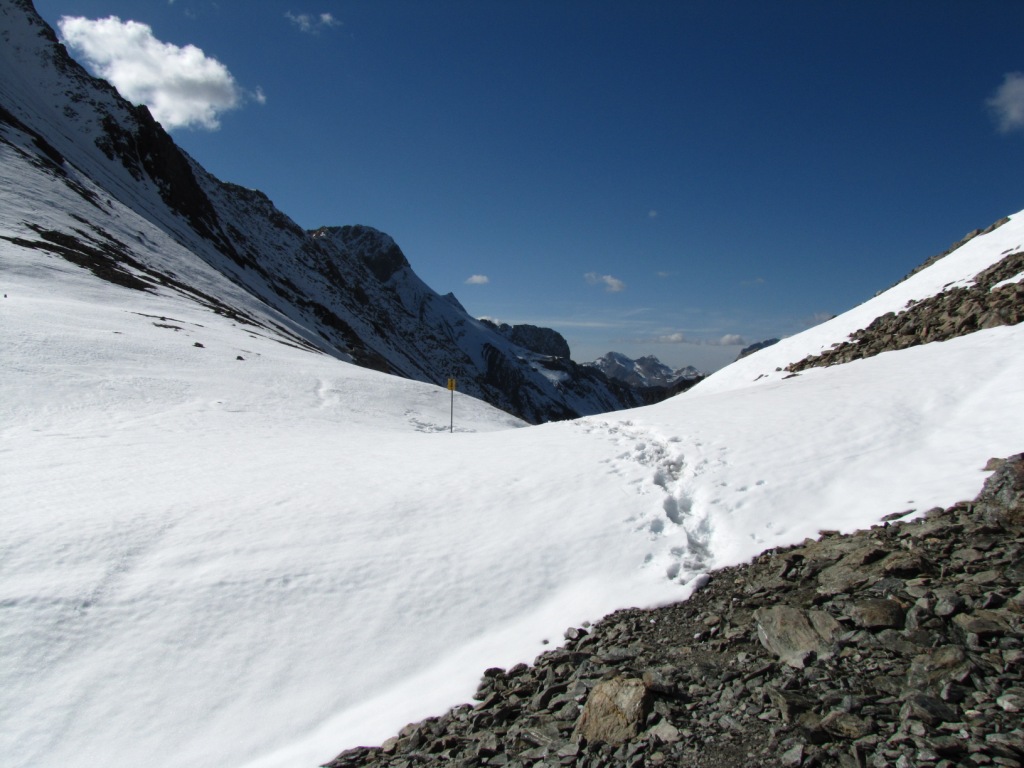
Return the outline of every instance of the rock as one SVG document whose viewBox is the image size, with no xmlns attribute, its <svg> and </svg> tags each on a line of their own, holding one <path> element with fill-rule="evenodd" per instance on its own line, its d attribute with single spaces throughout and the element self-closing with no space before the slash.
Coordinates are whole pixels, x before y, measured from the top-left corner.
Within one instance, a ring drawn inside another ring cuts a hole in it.
<svg viewBox="0 0 1024 768">
<path fill-rule="evenodd" d="M 554 357 L 567 358 L 571 356 L 570 348 L 564 337 L 553 329 L 524 324 L 509 326 L 503 324 L 499 330 L 516 344 L 537 353 Z"/>
<path fill-rule="evenodd" d="M 820 729 L 839 737 L 852 740 L 864 737 L 873 731 L 874 724 L 870 721 L 849 713 L 841 711 L 833 711 L 826 715 L 820 722 Z"/>
<path fill-rule="evenodd" d="M 1024 689 L 1020 688 L 1016 688 L 1008 691 L 996 699 L 996 702 L 1004 711 L 1018 713 L 1024 711 Z"/>
<path fill-rule="evenodd" d="M 811 624 L 805 612 L 795 607 L 783 605 L 757 610 L 754 615 L 757 625 L 758 638 L 766 649 L 788 665 L 797 668 L 802 668 L 815 659 L 831 656 L 830 646 Z"/>
<path fill-rule="evenodd" d="M 910 693 L 900 711 L 900 720 L 916 719 L 934 727 L 943 722 L 951 722 L 958 719 L 958 712 L 940 699 L 920 693 Z"/>
<path fill-rule="evenodd" d="M 934 612 L 936 616 L 943 617 L 951 616 L 963 610 L 966 604 L 962 596 L 950 590 L 943 590 L 936 595 L 938 599 L 934 608 Z"/>
<path fill-rule="evenodd" d="M 844 630 L 841 624 L 828 613 L 820 610 L 811 610 L 806 613 L 809 620 L 816 633 L 830 646 L 837 642 Z"/>
<path fill-rule="evenodd" d="M 797 768 L 802 765 L 804 757 L 804 744 L 797 744 L 786 751 L 779 757 L 781 765 L 790 768 Z"/>
<path fill-rule="evenodd" d="M 1019 529 L 1024 526 L 1024 452 L 1007 458 L 985 483 L 977 501 L 976 510 L 982 519 L 999 524 L 1006 527 Z"/>
<path fill-rule="evenodd" d="M 964 632 L 984 637 L 1005 634 L 1008 630 L 1008 625 L 997 613 L 990 611 L 978 611 L 971 614 L 959 614 L 953 618 L 953 623 Z"/>
<path fill-rule="evenodd" d="M 634 737 L 639 733 L 645 716 L 648 703 L 647 689 L 641 680 L 617 677 L 597 684 L 590 693 L 572 735 L 573 741 L 597 742 L 611 744 L 620 744 Z"/>
<path fill-rule="evenodd" d="M 818 578 L 819 584 L 818 590 L 820 594 L 834 595 L 848 592 L 859 587 L 868 581 L 868 575 L 864 573 L 860 566 L 843 563 L 838 563 L 822 571 Z"/>
<path fill-rule="evenodd" d="M 965 652 L 960 646 L 951 645 L 941 647 L 927 653 L 916 656 L 912 661 L 907 676 L 907 687 L 912 690 L 926 691 L 938 688 L 952 680 L 966 675 L 971 667 Z"/>
<path fill-rule="evenodd" d="M 800 713 L 810 710 L 815 705 L 815 701 L 809 697 L 788 691 L 782 691 L 770 686 L 764 689 L 765 693 L 777 709 L 785 722 L 793 722 Z"/>
<path fill-rule="evenodd" d="M 904 624 L 904 608 L 894 601 L 885 599 L 871 599 L 857 602 L 849 609 L 850 616 L 857 625 L 867 629 L 902 628 Z"/>
<path fill-rule="evenodd" d="M 1020 323 L 1024 318 L 1024 303 L 1016 285 L 994 286 L 1001 281 L 1024 270 L 1024 251 L 1007 253 L 1000 261 L 977 274 L 972 285 L 955 287 L 924 300 L 913 302 L 900 313 L 889 312 L 873 320 L 869 325 L 850 334 L 849 341 L 842 342 L 817 355 L 812 355 L 787 366 L 785 370 L 793 374 L 813 367 L 837 364 L 873 356 L 885 351 L 901 349 L 964 335 L 986 328 Z M 1024 505 L 1014 507 L 1014 500 L 1024 501 L 1020 493 L 1024 485 L 1017 485 L 1017 491 L 1000 497 L 994 509 L 1010 523 L 1017 525 L 1024 523 Z"/>
<path fill-rule="evenodd" d="M 650 737 L 655 737 L 661 741 L 667 743 L 673 743 L 678 741 L 680 737 L 679 730 L 669 722 L 662 720 L 650 728 L 647 732 Z"/>
</svg>

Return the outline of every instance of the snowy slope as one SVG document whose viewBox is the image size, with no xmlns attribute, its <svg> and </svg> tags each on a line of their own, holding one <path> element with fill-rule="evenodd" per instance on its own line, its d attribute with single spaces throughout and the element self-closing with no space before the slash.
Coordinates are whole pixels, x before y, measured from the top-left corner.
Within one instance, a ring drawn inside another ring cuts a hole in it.
<svg viewBox="0 0 1024 768">
<path fill-rule="evenodd" d="M 99 242 L 109 261 L 145 273 L 144 281 L 186 293 L 208 294 L 209 280 L 233 283 L 231 291 L 213 291 L 226 299 L 223 312 L 240 312 L 255 323 L 283 328 L 334 357 L 425 382 L 444 382 L 454 374 L 464 391 L 535 423 L 616 409 L 643 402 L 637 394 L 563 360 L 561 376 L 551 376 L 529 351 L 467 314 L 454 296 L 440 296 L 417 277 L 393 239 L 369 227 L 327 227 L 307 233 L 279 211 L 263 193 L 219 181 L 181 151 L 145 109 L 127 104 L 109 84 L 91 77 L 67 55 L 27 0 L 0 0 L 0 149 L 11 194 L 21 187 L 48 188 L 46 195 L 67 198 L 65 220 L 36 218 L 45 208 L 0 209 L 0 225 L 24 244 L 86 263 Z M 168 240 L 174 243 L 169 257 L 152 243 Z M 94 273 L 110 278 L 110 264 Z"/>
<path fill-rule="evenodd" d="M 916 302 L 955 287 L 970 285 L 975 275 L 1008 254 L 1024 251 L 1024 215 L 1019 213 L 1009 217 L 1009 221 L 983 236 L 974 238 L 930 266 L 855 308 L 808 330 L 743 358 L 700 383 L 693 391 L 704 393 L 727 391 L 754 383 L 765 385 L 775 382 L 786 376 L 785 367 L 810 355 L 815 355 L 848 338 L 856 330 L 867 327 L 874 319 L 888 312 L 900 312 L 911 302 Z"/>
</svg>

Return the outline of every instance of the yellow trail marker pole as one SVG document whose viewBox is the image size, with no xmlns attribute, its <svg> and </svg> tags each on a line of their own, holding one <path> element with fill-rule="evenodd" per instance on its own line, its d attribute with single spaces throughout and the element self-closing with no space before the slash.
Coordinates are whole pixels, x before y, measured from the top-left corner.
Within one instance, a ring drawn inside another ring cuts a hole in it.
<svg viewBox="0 0 1024 768">
<path fill-rule="evenodd" d="M 449 377 L 447 387 L 451 393 L 451 403 L 450 426 L 450 433 L 453 433 L 453 423 L 454 401 L 454 394 L 456 387 L 456 379 Z"/>
</svg>

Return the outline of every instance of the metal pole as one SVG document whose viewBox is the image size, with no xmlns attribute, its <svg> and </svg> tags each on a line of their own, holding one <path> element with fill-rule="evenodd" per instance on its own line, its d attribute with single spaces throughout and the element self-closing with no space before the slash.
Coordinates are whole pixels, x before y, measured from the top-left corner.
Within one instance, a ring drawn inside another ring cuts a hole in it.
<svg viewBox="0 0 1024 768">
<path fill-rule="evenodd" d="M 453 433 L 454 413 L 454 394 L 456 387 L 456 379 L 449 376 L 447 387 L 451 393 L 451 403 L 450 426 L 450 433 Z"/>
</svg>

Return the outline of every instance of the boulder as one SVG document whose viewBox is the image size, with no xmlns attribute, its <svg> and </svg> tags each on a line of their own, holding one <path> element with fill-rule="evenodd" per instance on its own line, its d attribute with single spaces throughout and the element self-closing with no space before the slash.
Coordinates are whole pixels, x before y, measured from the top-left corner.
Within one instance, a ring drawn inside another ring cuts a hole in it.
<svg viewBox="0 0 1024 768">
<path fill-rule="evenodd" d="M 793 606 L 780 605 L 767 608 L 758 609 L 754 615 L 757 626 L 758 637 L 765 649 L 776 656 L 783 662 L 791 667 L 802 668 L 816 659 L 831 656 L 831 646 L 813 626 L 806 612 Z"/>
<path fill-rule="evenodd" d="M 646 687 L 641 680 L 616 677 L 594 685 L 572 734 L 573 741 L 599 742 L 610 744 L 620 744 L 637 736 L 643 726 L 649 699 Z"/>
</svg>

